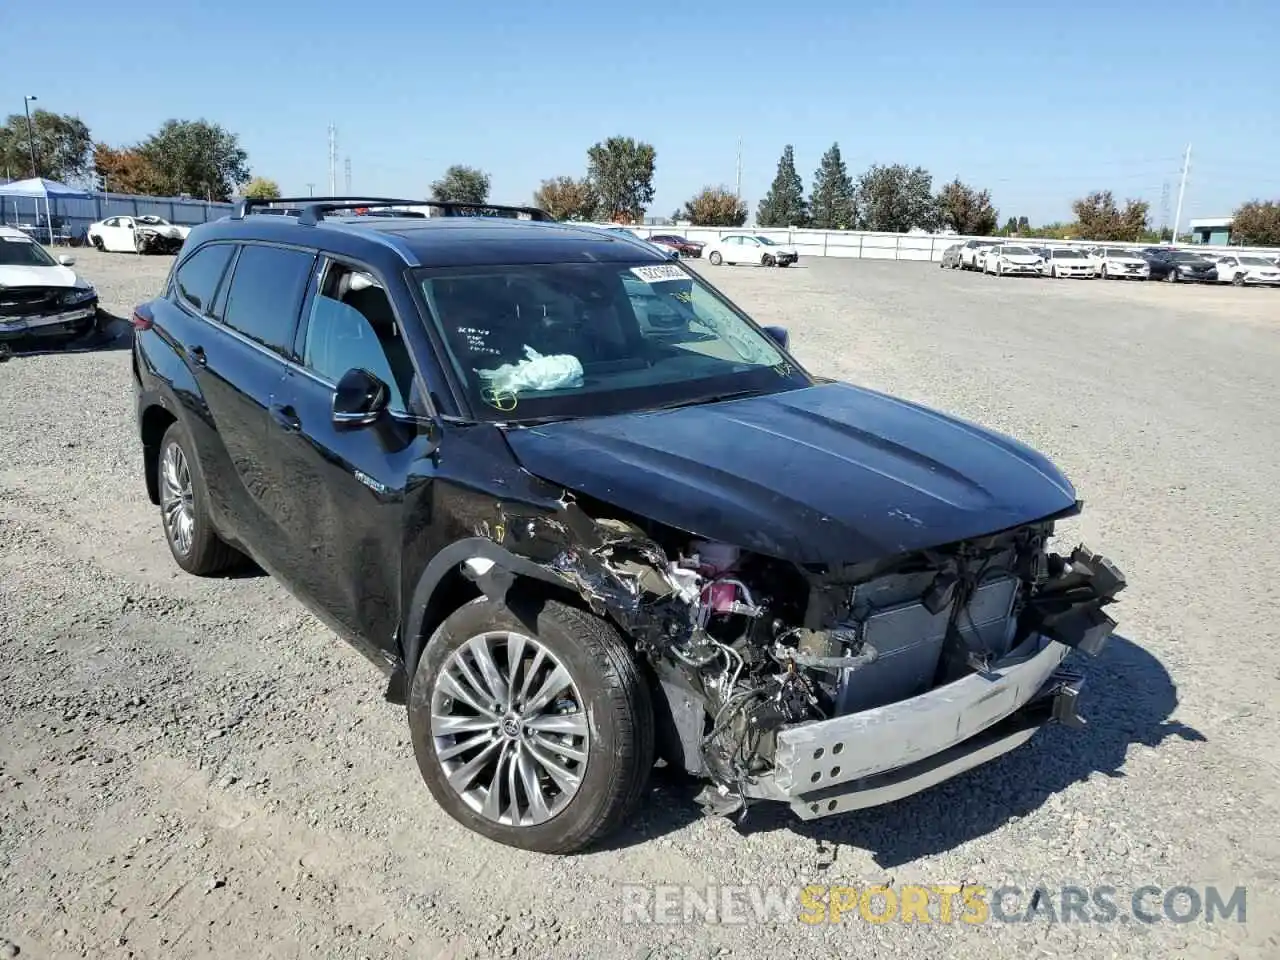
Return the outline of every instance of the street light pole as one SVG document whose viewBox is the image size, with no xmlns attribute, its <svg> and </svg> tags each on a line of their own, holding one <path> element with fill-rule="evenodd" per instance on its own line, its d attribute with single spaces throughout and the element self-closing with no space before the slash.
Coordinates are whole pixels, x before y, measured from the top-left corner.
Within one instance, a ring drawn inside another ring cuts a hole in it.
<svg viewBox="0 0 1280 960">
<path fill-rule="evenodd" d="M 31 102 L 39 99 L 34 95 L 29 95 L 24 97 L 24 110 L 26 117 L 26 123 L 28 135 L 29 150 L 32 167 L 32 176 L 38 178 L 40 175 L 34 138 L 29 106 Z"/>
</svg>

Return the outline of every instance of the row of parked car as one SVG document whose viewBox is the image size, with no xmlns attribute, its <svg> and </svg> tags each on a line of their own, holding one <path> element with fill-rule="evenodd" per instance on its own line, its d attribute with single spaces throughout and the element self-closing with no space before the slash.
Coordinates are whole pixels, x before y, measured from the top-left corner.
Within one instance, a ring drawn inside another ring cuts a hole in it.
<svg viewBox="0 0 1280 960">
<path fill-rule="evenodd" d="M 1113 245 L 1075 246 L 1059 245 L 1047 246 L 1015 241 L 972 239 L 947 248 L 939 265 L 944 269 L 974 270 L 993 275 L 1025 275 L 1059 278 L 1090 278 L 1133 280 L 1159 280 L 1172 282 L 1230 283 L 1240 286 L 1280 286 L 1280 259 L 1259 254 L 1225 253 L 1204 254 L 1165 246 L 1152 246 L 1136 249 Z"/>
</svg>

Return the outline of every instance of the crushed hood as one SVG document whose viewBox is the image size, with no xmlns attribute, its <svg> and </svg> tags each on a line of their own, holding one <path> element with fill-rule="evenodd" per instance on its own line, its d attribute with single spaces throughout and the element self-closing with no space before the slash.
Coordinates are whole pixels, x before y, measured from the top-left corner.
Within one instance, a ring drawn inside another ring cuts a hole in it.
<svg viewBox="0 0 1280 960">
<path fill-rule="evenodd" d="M 569 489 L 689 533 L 794 562 L 832 563 L 861 562 L 992 533 L 1064 511 L 1075 505 L 1075 492 L 1068 480 L 1046 458 L 1012 439 L 958 419 L 866 389 L 836 383 L 751 398 L 658 411 L 568 421 L 507 430 L 507 439 L 521 464 L 533 474 Z"/>
<path fill-rule="evenodd" d="M 0 266 L 0 287 L 23 287 L 30 286 L 53 287 L 73 287 L 76 282 L 76 274 L 72 269 L 60 265 L 56 266 Z"/>
</svg>

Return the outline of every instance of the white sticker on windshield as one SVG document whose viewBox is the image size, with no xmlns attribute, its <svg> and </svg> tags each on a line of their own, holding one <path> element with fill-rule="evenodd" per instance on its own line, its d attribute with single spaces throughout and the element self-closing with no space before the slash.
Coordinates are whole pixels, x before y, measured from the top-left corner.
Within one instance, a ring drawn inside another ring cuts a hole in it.
<svg viewBox="0 0 1280 960">
<path fill-rule="evenodd" d="M 631 272 L 638 278 L 647 283 L 654 283 L 690 279 L 689 275 L 678 267 L 670 264 L 632 267 Z"/>
</svg>

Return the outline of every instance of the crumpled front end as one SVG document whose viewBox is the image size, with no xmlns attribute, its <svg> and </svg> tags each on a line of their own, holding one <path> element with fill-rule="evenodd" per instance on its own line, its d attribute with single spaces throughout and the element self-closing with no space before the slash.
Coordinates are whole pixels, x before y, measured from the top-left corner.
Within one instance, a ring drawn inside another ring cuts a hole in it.
<svg viewBox="0 0 1280 960">
<path fill-rule="evenodd" d="M 1083 678 L 1063 665 L 1072 648 L 1096 656 L 1116 625 L 1105 611 L 1126 583 L 1112 563 L 1080 546 L 1067 557 L 1048 550 L 1052 519 L 905 555 L 843 566 L 782 561 L 643 521 L 595 515 L 566 495 L 561 512 L 517 516 L 508 511 L 481 532 L 579 594 L 594 611 L 618 624 L 652 666 L 665 708 L 659 733 L 666 760 L 711 781 L 703 802 L 715 812 L 738 812 L 753 798 L 788 802 L 801 817 L 823 816 L 904 797 L 1011 750 L 1048 722 L 1081 723 L 1075 709 Z M 494 592 L 490 564 L 469 571 L 486 593 Z"/>
</svg>

